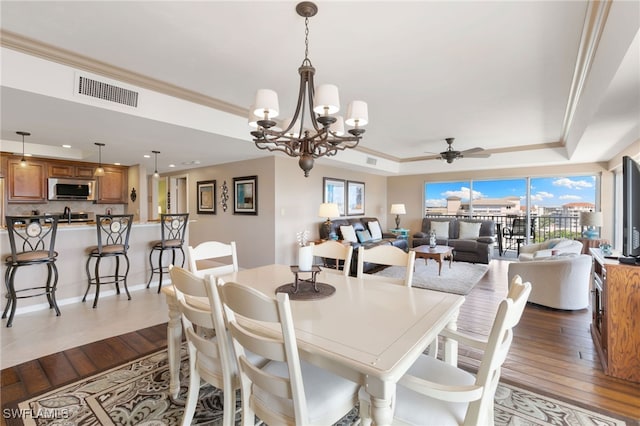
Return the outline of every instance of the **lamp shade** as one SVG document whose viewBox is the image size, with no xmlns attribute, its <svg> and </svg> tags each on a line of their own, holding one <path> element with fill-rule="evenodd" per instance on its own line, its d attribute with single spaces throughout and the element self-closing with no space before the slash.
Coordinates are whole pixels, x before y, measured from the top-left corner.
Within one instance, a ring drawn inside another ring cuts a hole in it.
<svg viewBox="0 0 640 426">
<path fill-rule="evenodd" d="M 339 111 L 340 107 L 338 90 L 337 86 L 330 84 L 319 85 L 314 94 L 314 112 L 322 115 L 333 114 Z"/>
<path fill-rule="evenodd" d="M 254 105 L 255 109 L 254 109 L 253 113 L 258 116 L 264 118 L 265 114 L 271 119 L 278 116 L 279 112 L 279 106 L 277 93 L 275 91 L 268 89 L 259 89 L 256 93 Z"/>
<path fill-rule="evenodd" d="M 330 125 L 329 130 L 338 136 L 342 136 L 345 134 L 344 121 L 343 117 L 341 116 L 335 116 L 336 120 L 335 122 Z"/>
<path fill-rule="evenodd" d="M 588 212 L 581 212 L 580 217 L 582 227 L 583 226 L 594 227 L 598 227 L 602 226 L 603 221 L 601 212 L 596 212 L 590 211 Z"/>
<path fill-rule="evenodd" d="M 399 215 L 400 214 L 406 214 L 405 204 L 392 204 L 391 207 L 390 213 Z"/>
<path fill-rule="evenodd" d="M 359 126 L 365 126 L 368 122 L 368 107 L 366 102 L 365 101 L 352 101 L 348 106 L 347 111 L 345 122 L 347 125 L 354 126 L 357 124 Z"/>
<path fill-rule="evenodd" d="M 336 203 L 322 203 L 320 206 L 318 214 L 319 217 L 329 218 L 327 219 L 333 218 L 340 217 L 340 214 L 338 206 Z"/>
</svg>

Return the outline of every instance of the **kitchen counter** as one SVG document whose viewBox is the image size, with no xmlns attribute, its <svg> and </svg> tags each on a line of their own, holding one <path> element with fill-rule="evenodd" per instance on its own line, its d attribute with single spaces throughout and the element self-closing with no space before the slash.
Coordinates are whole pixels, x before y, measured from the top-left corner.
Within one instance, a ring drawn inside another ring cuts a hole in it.
<svg viewBox="0 0 640 426">
<path fill-rule="evenodd" d="M 58 253 L 57 265 L 59 276 L 56 298 L 64 316 L 64 304 L 80 302 L 87 287 L 87 279 L 85 267 L 87 256 L 87 248 L 97 245 L 95 222 L 93 223 L 59 223 L 55 248 Z M 134 223 L 130 235 L 128 256 L 130 261 L 130 270 L 128 276 L 128 286 L 130 291 L 145 288 L 150 272 L 148 259 L 150 242 L 161 239 L 160 222 L 146 222 L 144 223 Z M 16 275 L 16 288 L 25 288 L 33 285 L 27 283 L 38 283 L 46 281 L 46 267 L 41 266 L 20 267 Z M 16 322 L 20 322 L 19 313 L 49 308 L 45 296 L 18 300 Z M 0 232 L 0 255 L 4 259 L 11 254 L 7 230 L 3 228 Z M 108 296 L 115 293 L 115 285 L 103 285 L 100 292 L 100 303 L 97 309 L 104 303 L 109 303 Z M 106 271 L 115 269 L 115 261 L 112 257 L 101 260 L 101 270 Z M 92 286 L 87 297 L 87 305 L 91 307 L 96 286 Z M 158 275 L 155 275 L 150 291 L 157 291 Z M 2 284 L 2 310 L 4 308 L 6 289 Z M 6 268 L 3 261 L 0 272 L 4 278 Z M 185 243 L 185 252 L 188 245 L 188 232 Z M 127 298 L 121 287 L 121 297 Z M 170 257 L 164 263 L 169 264 Z M 135 292 L 131 297 L 135 300 Z M 6 326 L 3 321 L 0 326 Z M 179 254 L 176 260 L 180 261 Z"/>
</svg>

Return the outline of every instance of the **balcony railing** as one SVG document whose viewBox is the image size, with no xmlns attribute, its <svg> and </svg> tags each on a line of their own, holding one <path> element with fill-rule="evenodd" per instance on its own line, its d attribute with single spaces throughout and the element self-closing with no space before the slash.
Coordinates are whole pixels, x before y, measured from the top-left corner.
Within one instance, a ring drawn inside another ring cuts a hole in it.
<svg viewBox="0 0 640 426">
<path fill-rule="evenodd" d="M 567 238 L 572 239 L 581 237 L 582 228 L 579 216 L 560 216 L 554 215 L 542 216 L 532 215 L 530 218 L 531 222 L 530 239 L 531 242 L 541 242 L 553 238 Z M 430 214 L 425 216 L 431 218 L 444 218 L 448 217 L 462 219 L 467 218 L 481 220 L 493 220 L 496 224 L 496 235 L 500 240 L 498 246 L 500 249 L 509 248 L 511 242 L 509 236 L 513 225 L 514 219 L 526 220 L 526 216 L 492 215 L 483 214 L 439 215 Z M 523 237 L 521 237 L 519 243 L 526 244 Z"/>
</svg>

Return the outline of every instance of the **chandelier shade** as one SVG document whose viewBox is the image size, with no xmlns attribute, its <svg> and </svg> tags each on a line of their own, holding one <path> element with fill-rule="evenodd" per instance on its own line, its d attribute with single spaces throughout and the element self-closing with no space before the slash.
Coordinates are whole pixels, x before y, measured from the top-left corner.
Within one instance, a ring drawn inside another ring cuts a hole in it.
<svg viewBox="0 0 640 426">
<path fill-rule="evenodd" d="M 352 101 L 347 108 L 346 120 L 336 115 L 340 110 L 340 103 L 338 87 L 331 84 L 315 85 L 314 79 L 315 71 L 308 56 L 308 36 L 309 32 L 308 19 L 316 14 L 318 9 L 314 3 L 306 1 L 298 4 L 295 9 L 299 15 L 305 18 L 305 55 L 302 63 L 298 70 L 300 80 L 298 97 L 293 117 L 281 121 L 281 129 L 275 119 L 280 113 L 277 93 L 269 89 L 257 89 L 254 103 L 249 110 L 249 125 L 256 128 L 250 132 L 256 147 L 263 150 L 283 152 L 290 156 L 299 158 L 299 165 L 307 178 L 314 164 L 314 158 L 334 156 L 338 151 L 357 147 L 365 130 L 361 128 L 368 123 L 368 113 L 367 104 L 363 101 Z M 352 127 L 345 132 L 344 123 Z"/>
</svg>

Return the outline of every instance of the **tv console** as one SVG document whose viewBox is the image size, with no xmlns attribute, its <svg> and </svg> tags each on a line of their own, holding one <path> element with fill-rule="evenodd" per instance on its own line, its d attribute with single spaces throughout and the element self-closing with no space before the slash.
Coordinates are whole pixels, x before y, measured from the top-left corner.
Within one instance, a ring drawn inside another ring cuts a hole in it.
<svg viewBox="0 0 640 426">
<path fill-rule="evenodd" d="M 592 315 L 591 334 L 605 374 L 640 384 L 640 321 L 640 269 L 634 265 L 629 265 L 621 263 L 617 260 L 606 258 L 599 248 L 591 248 L 590 253 L 593 257 L 592 306 Z"/>
</svg>

